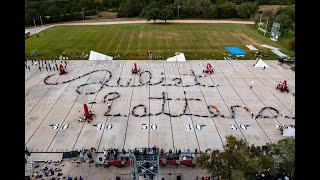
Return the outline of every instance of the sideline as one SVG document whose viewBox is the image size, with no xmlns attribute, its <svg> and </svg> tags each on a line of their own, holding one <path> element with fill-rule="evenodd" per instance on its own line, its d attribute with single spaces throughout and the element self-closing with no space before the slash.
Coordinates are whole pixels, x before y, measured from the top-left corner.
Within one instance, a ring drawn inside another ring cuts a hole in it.
<svg viewBox="0 0 320 180">
<path fill-rule="evenodd" d="M 25 28 L 25 31 L 30 31 L 30 34 L 33 35 L 42 31 L 48 28 L 56 26 L 65 25 L 99 25 L 118 24 L 127 24 L 146 23 L 154 24 L 152 20 L 149 21 L 145 20 L 132 20 L 130 21 L 127 20 L 123 21 L 84 21 L 86 22 L 78 21 L 74 21 L 63 23 L 65 22 L 56 23 L 54 24 L 44 25 L 43 29 L 39 24 L 37 28 Z M 167 23 L 220 23 L 239 24 L 254 24 L 254 21 L 246 21 L 226 20 L 167 20 Z M 162 20 L 157 20 L 156 23 L 164 23 L 164 21 Z"/>
</svg>

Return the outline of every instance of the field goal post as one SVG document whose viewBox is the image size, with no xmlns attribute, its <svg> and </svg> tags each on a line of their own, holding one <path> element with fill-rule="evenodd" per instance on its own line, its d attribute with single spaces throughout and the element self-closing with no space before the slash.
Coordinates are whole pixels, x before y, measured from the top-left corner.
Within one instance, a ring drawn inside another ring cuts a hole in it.
<svg viewBox="0 0 320 180">
<path fill-rule="evenodd" d="M 262 18 L 262 14 L 261 13 L 260 20 L 257 32 L 258 34 L 260 30 L 261 31 L 264 32 L 264 36 L 265 36 L 267 32 L 268 20 L 270 18 L 267 18 L 267 22 L 266 23 L 265 28 L 264 30 L 261 26 L 261 24 L 265 24 L 261 22 Z"/>
<path fill-rule="evenodd" d="M 280 24 L 275 22 L 274 22 L 272 26 L 272 29 L 270 35 L 270 39 L 274 41 L 277 41 L 281 34 L 280 29 Z"/>
</svg>

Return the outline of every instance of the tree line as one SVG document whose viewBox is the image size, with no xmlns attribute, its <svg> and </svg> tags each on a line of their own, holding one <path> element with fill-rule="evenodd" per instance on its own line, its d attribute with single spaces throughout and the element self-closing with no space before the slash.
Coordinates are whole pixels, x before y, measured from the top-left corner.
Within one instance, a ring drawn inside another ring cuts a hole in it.
<svg viewBox="0 0 320 180">
<path fill-rule="evenodd" d="M 141 17 L 154 20 L 158 19 L 165 20 L 179 18 L 242 18 L 247 19 L 253 16 L 258 10 L 258 5 L 267 4 L 273 4 L 290 5 L 296 2 L 293 0 L 25 0 L 25 26 L 33 26 L 33 17 L 38 25 L 40 22 L 40 14 L 44 24 L 57 22 L 81 20 L 86 16 L 95 15 L 102 11 L 110 10 L 112 11 L 116 11 L 118 17 Z"/>
<path fill-rule="evenodd" d="M 295 178 L 295 138 L 288 138 L 282 139 L 275 143 L 269 143 L 264 146 L 258 146 L 250 145 L 245 139 L 238 139 L 231 135 L 226 137 L 226 141 L 222 150 L 206 150 L 206 152 L 200 152 L 196 158 L 196 166 L 207 170 L 210 175 L 216 177 L 213 179 L 222 179 L 239 180 L 252 179 L 256 180 L 261 179 L 283 179 L 285 178 L 280 176 L 287 176 L 291 179 Z"/>
</svg>

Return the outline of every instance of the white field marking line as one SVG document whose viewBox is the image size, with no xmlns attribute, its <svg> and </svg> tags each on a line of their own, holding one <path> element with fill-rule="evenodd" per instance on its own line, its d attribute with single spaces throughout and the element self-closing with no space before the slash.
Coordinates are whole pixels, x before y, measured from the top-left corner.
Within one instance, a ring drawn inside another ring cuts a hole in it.
<svg viewBox="0 0 320 180">
<path fill-rule="evenodd" d="M 203 41 L 205 42 L 201 44 L 204 44 L 208 47 L 205 49 L 210 50 L 210 48 L 207 42 L 208 41 Z M 206 31 L 199 31 L 199 33 L 206 33 Z M 197 31 L 192 31 L 195 32 Z M 201 40 L 202 40 L 202 39 L 201 38 Z M 205 47 L 205 46 L 204 45 L 204 47 Z"/>
<path fill-rule="evenodd" d="M 84 51 L 87 52 L 87 49 L 89 46 L 90 45 L 94 43 L 95 43 L 96 39 L 97 41 L 97 36 L 98 38 L 100 34 L 98 33 L 96 33 L 95 37 L 93 41 L 93 42 L 88 43 Z M 101 27 L 100 25 L 99 30 L 102 29 L 104 29 L 101 31 L 104 31 L 105 27 L 105 26 L 101 28 Z"/>
<path fill-rule="evenodd" d="M 118 34 L 120 27 L 119 25 L 119 28 L 116 32 L 116 34 L 114 34 L 113 38 L 112 38 L 107 47 L 105 50 L 108 51 L 109 48 L 115 38 Z"/>
<path fill-rule="evenodd" d="M 225 45 L 225 42 L 222 40 L 220 40 L 224 38 L 217 37 L 216 33 L 213 33 L 213 31 L 211 36 L 213 36 L 213 38 L 217 41 L 215 41 L 217 45 L 217 47 L 222 47 L 224 50 L 223 46 Z"/>
<path fill-rule="evenodd" d="M 141 39 L 141 37 L 143 37 L 143 35 L 142 34 L 143 34 L 143 31 L 142 31 L 143 25 L 142 26 L 140 26 L 140 33 L 138 34 L 138 37 L 139 37 L 139 41 L 138 41 L 138 51 L 140 51 L 140 47 L 139 47 L 140 46 L 140 39 Z M 141 34 L 142 33 L 142 34 Z"/>
<path fill-rule="evenodd" d="M 51 36 L 56 36 L 61 32 L 58 30 L 54 32 L 54 33 L 46 35 L 47 38 L 51 38 Z M 49 43 L 50 44 L 53 42 L 51 41 L 47 41 L 42 44 L 37 48 L 39 50 L 43 48 L 41 47 L 47 47 L 45 46 Z"/>
<path fill-rule="evenodd" d="M 113 52 L 118 52 L 118 49 L 121 44 L 122 41 L 124 36 L 125 36 L 127 32 L 127 28 L 124 33 L 123 34 L 123 35 L 120 40 L 120 42 L 119 42 L 117 47 L 115 51 Z"/>
<path fill-rule="evenodd" d="M 73 50 L 73 46 L 71 45 L 75 42 L 71 40 L 69 40 L 70 41 L 65 44 L 67 44 L 66 47 L 69 46 L 71 46 L 70 51 L 71 53 Z M 78 35 L 80 31 L 76 31 L 73 33 L 72 34 L 71 38 L 72 40 L 72 37 Z M 63 50 L 66 51 L 66 50 L 67 49 Z M 62 44 L 61 42 L 60 44 Z"/>
<path fill-rule="evenodd" d="M 184 39 L 187 45 L 189 50 L 191 50 L 188 43 L 186 38 L 185 37 L 183 31 L 184 33 L 183 29 L 180 29 L 180 34 L 181 32 L 182 36 Z M 180 26 L 179 26 L 180 28 L 182 27 Z"/>
<path fill-rule="evenodd" d="M 211 40 L 211 34 L 208 34 L 210 33 L 206 31 L 206 33 L 208 36 L 210 42 L 213 47 L 218 47 L 217 43 Z"/>
<path fill-rule="evenodd" d="M 130 47 L 133 36 L 134 31 L 136 26 L 134 26 L 134 28 L 131 34 L 130 40 L 128 44 L 127 51 L 128 52 Z"/>
<path fill-rule="evenodd" d="M 211 50 L 207 40 L 205 38 L 205 43 L 207 47 L 208 50 Z M 208 37 L 207 36 L 207 38 L 208 38 Z"/>
<path fill-rule="evenodd" d="M 232 34 L 232 32 L 229 32 L 228 35 L 228 39 L 231 40 L 232 44 L 236 45 L 237 46 L 241 49 L 241 44 L 238 43 L 243 43 L 245 47 L 245 43 L 241 42 L 238 40 L 237 41 L 237 37 L 236 39 Z"/>
<path fill-rule="evenodd" d="M 231 44 L 234 45 L 238 46 L 240 49 L 240 45 L 232 38 L 231 38 L 229 34 L 231 34 L 231 32 L 228 33 L 228 35 L 225 31 L 221 33 L 226 37 L 226 40 L 227 38 L 229 42 L 232 42 L 228 44 L 231 45 Z M 230 53 L 231 55 L 231 52 Z"/>
<path fill-rule="evenodd" d="M 171 50 L 169 48 L 168 40 L 166 34 L 167 30 L 166 32 L 165 27 L 166 26 L 162 26 L 164 27 L 164 32 L 165 34 L 164 34 L 166 38 L 167 44 L 167 48 L 170 52 Z"/>
<path fill-rule="evenodd" d="M 237 36 L 237 33 L 236 35 L 233 31 L 231 34 L 231 36 L 232 36 L 236 38 L 236 40 L 237 38 L 239 42 L 240 40 L 242 44 L 243 43 L 245 45 L 247 45 L 247 43 L 243 42 L 242 39 Z"/>
<path fill-rule="evenodd" d="M 150 40 L 150 24 L 148 24 L 148 50 L 150 50 L 149 42 Z"/>
<path fill-rule="evenodd" d="M 36 28 L 25 28 L 25 30 L 27 30 L 37 32 L 41 32 L 41 30 L 43 30 L 47 29 L 51 27 L 69 25 L 104 25 L 123 24 L 136 24 L 138 23 L 143 24 L 147 24 L 149 23 L 144 20 L 139 20 L 135 21 L 110 21 L 104 22 L 98 21 L 94 22 L 73 22 L 60 24 L 60 23 L 53 24 L 49 25 L 45 25 L 44 28 L 40 27 Z M 167 20 L 167 22 L 174 23 L 194 23 L 213 24 L 220 23 L 227 24 L 225 23 L 238 24 L 254 24 L 254 22 L 252 21 L 243 21 L 223 20 Z"/>
<path fill-rule="evenodd" d="M 259 48 L 260 44 L 255 41 L 251 40 L 253 39 L 248 38 L 248 35 L 246 34 L 240 33 L 239 36 L 240 36 L 245 40 L 249 41 L 250 43 L 248 44 L 250 44 L 257 47 L 258 46 Z M 253 35 L 252 37 L 254 37 Z"/>
<path fill-rule="evenodd" d="M 177 51 L 182 51 L 181 47 L 180 46 L 176 36 L 174 34 L 174 41 L 175 39 L 177 46 L 178 44 L 178 48 L 179 50 Z M 170 31 L 169 30 L 169 32 L 170 32 Z"/>
<path fill-rule="evenodd" d="M 161 51 L 160 48 L 159 43 L 160 39 L 159 32 L 159 25 L 157 23 L 157 28 L 158 42 L 158 51 L 160 52 Z"/>
<path fill-rule="evenodd" d="M 97 48 L 98 51 L 100 48 L 100 47 L 108 36 L 109 35 L 105 35 L 103 39 L 99 44 Z M 111 26 L 113 27 L 109 30 L 112 32 L 112 31 L 115 26 Z"/>
<path fill-rule="evenodd" d="M 67 38 L 65 38 L 63 42 L 59 42 L 58 46 L 57 47 L 57 48 L 61 48 L 59 47 L 67 44 L 65 43 L 70 43 L 70 41 L 72 45 L 72 41 L 69 40 L 68 42 L 68 38 L 70 37 L 72 37 L 79 34 L 75 32 L 74 34 L 73 32 L 71 36 L 67 36 Z M 69 33 L 65 33 L 65 35 L 69 35 Z M 55 43 L 50 43 L 53 44 Z M 64 50 L 65 52 L 65 49 Z"/>
<path fill-rule="evenodd" d="M 196 41 L 196 39 L 193 35 L 191 31 L 191 30 L 188 25 L 186 25 L 190 34 L 191 34 L 193 40 L 200 50 L 202 49 Z"/>
<path fill-rule="evenodd" d="M 88 35 L 90 34 L 90 30 L 88 29 L 85 33 L 85 35 L 82 39 L 80 43 L 76 45 L 77 46 L 73 48 L 76 49 L 80 49 L 78 48 L 82 46 L 81 45 L 86 41 L 84 40 L 91 36 Z"/>
</svg>

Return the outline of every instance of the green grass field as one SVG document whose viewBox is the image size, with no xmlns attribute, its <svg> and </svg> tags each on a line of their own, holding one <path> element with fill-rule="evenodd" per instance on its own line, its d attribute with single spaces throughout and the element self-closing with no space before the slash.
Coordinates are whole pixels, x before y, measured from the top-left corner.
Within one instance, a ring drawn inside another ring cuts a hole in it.
<svg viewBox="0 0 320 180">
<path fill-rule="evenodd" d="M 87 53 L 93 50 L 104 54 L 113 55 L 129 53 L 125 59 L 148 59 L 148 57 L 140 55 L 144 53 L 148 50 L 151 50 L 154 56 L 163 56 L 174 55 L 175 52 L 184 52 L 187 59 L 199 59 L 203 58 L 214 59 L 223 59 L 223 53 L 229 54 L 223 46 L 236 45 L 248 53 L 241 59 L 252 59 L 254 51 L 250 51 L 245 45 L 254 45 L 263 54 L 269 55 L 269 57 L 263 59 L 277 59 L 277 56 L 273 55 L 270 49 L 264 48 L 259 45 L 265 44 L 279 48 L 281 52 L 290 56 L 294 53 L 288 50 L 289 37 L 284 35 L 278 42 L 274 42 L 267 37 L 257 33 L 253 25 L 231 24 L 176 24 L 132 24 L 110 25 L 65 25 L 53 27 L 45 30 L 45 34 L 40 31 L 39 37 L 33 36 L 25 40 L 25 52 L 28 59 L 34 59 L 31 55 L 32 50 L 37 49 L 40 55 L 38 59 L 55 59 L 51 56 L 59 56 L 65 51 L 69 59 L 73 59 L 75 52 Z"/>
</svg>

